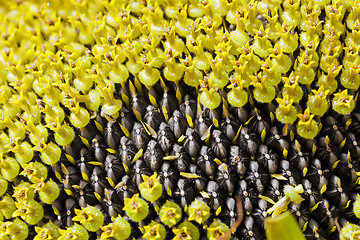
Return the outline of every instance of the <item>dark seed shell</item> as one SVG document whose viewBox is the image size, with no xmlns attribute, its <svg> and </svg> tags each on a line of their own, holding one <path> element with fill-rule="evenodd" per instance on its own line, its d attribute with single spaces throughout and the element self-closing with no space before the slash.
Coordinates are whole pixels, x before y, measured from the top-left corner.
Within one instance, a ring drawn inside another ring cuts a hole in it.
<svg viewBox="0 0 360 240">
<path fill-rule="evenodd" d="M 232 195 L 233 192 L 235 187 L 234 184 L 236 182 L 237 178 L 236 174 L 230 170 L 229 166 L 225 164 L 221 164 L 218 168 L 218 170 L 216 174 L 215 180 L 220 186 L 227 194 Z"/>
<path fill-rule="evenodd" d="M 353 133 L 349 132 L 346 135 L 346 142 L 344 146 L 342 151 L 347 152 L 345 153 L 350 152 L 352 158 L 357 159 L 360 157 L 360 139 L 356 139 L 356 137 Z"/>
<path fill-rule="evenodd" d="M 335 145 L 338 146 L 339 146 L 344 139 L 345 129 L 346 128 L 340 124 L 336 119 L 331 116 L 328 116 L 322 121 L 324 125 L 321 130 L 321 134 L 324 136 L 328 136 L 330 138 L 330 142 Z"/>
<path fill-rule="evenodd" d="M 73 209 L 79 208 L 79 207 L 76 200 L 70 197 L 65 201 L 65 211 L 61 217 L 62 219 L 63 224 L 68 227 L 72 226 L 74 223 L 72 219 L 75 215 L 75 210 Z"/>
<path fill-rule="evenodd" d="M 197 132 L 193 129 L 192 128 L 188 128 L 186 131 L 185 135 L 185 139 L 183 143 L 184 148 L 188 151 L 190 156 L 193 158 L 197 157 L 198 153 L 199 155 L 200 149 L 202 144 L 201 139 Z"/>
<path fill-rule="evenodd" d="M 118 150 L 119 152 L 119 158 L 129 169 L 131 166 L 131 164 L 135 156 L 138 151 L 137 149 L 131 140 L 124 136 L 124 137 L 121 138 L 120 143 Z"/>
<path fill-rule="evenodd" d="M 65 169 L 67 169 L 68 174 L 65 174 L 64 172 L 64 176 L 61 178 L 63 179 L 62 181 L 64 185 L 64 188 L 67 189 L 71 190 L 73 185 L 78 185 L 81 179 L 81 176 L 79 172 L 75 167 L 69 166 Z"/>
<path fill-rule="evenodd" d="M 163 115 L 160 111 L 161 110 L 157 109 L 151 105 L 148 105 L 146 109 L 146 112 L 144 118 L 144 122 L 149 126 L 156 131 L 157 131 L 160 125 L 164 120 Z"/>
<path fill-rule="evenodd" d="M 334 226 L 335 228 L 335 218 L 338 216 L 340 211 L 334 206 L 329 203 L 327 199 L 322 199 L 316 209 L 312 212 L 311 216 L 321 225 L 325 228 L 331 230 Z"/>
<path fill-rule="evenodd" d="M 175 160 L 171 161 L 174 165 L 176 169 L 180 172 L 186 172 L 187 168 L 189 165 L 191 161 L 191 158 L 186 149 L 181 146 L 177 144 L 174 144 L 172 150 L 171 155 L 178 157 Z"/>
<path fill-rule="evenodd" d="M 85 173 L 88 177 L 90 176 L 92 171 L 93 171 L 94 165 L 88 163 L 95 161 L 94 156 L 87 148 L 82 148 L 80 151 L 80 156 L 78 160 L 77 161 L 77 165 L 81 173 Z"/>
<path fill-rule="evenodd" d="M 225 204 L 226 196 L 225 192 L 222 189 L 219 184 L 214 181 L 209 181 L 207 187 L 206 186 L 206 191 L 209 197 L 210 198 L 206 198 L 207 204 L 211 207 L 212 207 L 215 212 L 219 207 L 221 207 Z"/>
<path fill-rule="evenodd" d="M 190 99 L 190 96 L 186 95 L 188 96 L 185 96 L 185 100 L 179 107 L 179 109 L 183 116 L 186 118 L 186 114 L 187 115 L 193 120 L 191 121 L 195 121 L 196 116 L 197 112 L 197 104 L 195 100 Z"/>
<path fill-rule="evenodd" d="M 212 133 L 210 140 L 210 144 L 212 149 L 219 159 L 226 159 L 228 155 L 230 147 L 230 142 L 226 136 L 220 131 L 218 130 L 214 130 Z"/>
<path fill-rule="evenodd" d="M 270 122 L 270 117 L 265 115 L 266 114 L 260 114 L 260 111 L 258 111 L 258 114 L 254 116 L 251 120 L 249 124 L 251 131 L 255 133 L 260 137 L 262 133 L 265 129 L 266 133 L 270 128 L 271 127 Z"/>
<path fill-rule="evenodd" d="M 330 171 L 327 169 L 323 168 L 320 160 L 318 159 L 314 159 L 312 164 L 310 165 L 309 170 L 307 175 L 307 179 L 311 182 L 313 186 L 319 190 L 320 190 L 324 187 L 323 186 L 328 184 L 328 180 L 330 177 Z"/>
<path fill-rule="evenodd" d="M 254 161 L 250 161 L 249 166 L 249 170 L 246 177 L 245 178 L 249 185 L 257 189 L 258 193 L 262 194 L 268 184 L 269 182 L 269 175 L 265 169 L 258 163 Z"/>
<path fill-rule="evenodd" d="M 288 158 L 291 164 L 296 167 L 300 172 L 304 172 L 304 169 L 308 169 L 311 159 L 311 154 L 304 149 L 297 150 L 295 147 L 295 144 L 292 144 L 289 150 L 289 153 Z"/>
<path fill-rule="evenodd" d="M 173 132 L 176 139 L 179 139 L 185 132 L 188 126 L 187 123 L 186 119 L 184 118 L 178 110 L 175 110 L 172 116 L 169 120 L 168 124 L 170 128 Z"/>
<path fill-rule="evenodd" d="M 91 180 L 91 184 L 93 188 L 96 193 L 103 197 L 104 195 L 104 190 L 105 188 L 109 188 L 110 186 L 106 178 L 106 175 L 104 171 L 101 167 L 97 166 L 94 169 L 90 179 Z"/>
<path fill-rule="evenodd" d="M 138 96 L 135 96 L 130 99 L 130 108 L 131 110 L 134 114 L 136 117 L 135 111 L 137 111 L 140 115 L 143 120 L 145 114 L 147 105 L 147 101 L 143 98 Z"/>
<path fill-rule="evenodd" d="M 131 139 L 134 144 L 139 151 L 141 149 L 146 150 L 147 145 L 151 139 L 151 138 L 144 128 L 141 123 L 136 122 L 131 133 Z"/>
<path fill-rule="evenodd" d="M 123 215 L 123 210 L 122 210 L 124 206 L 123 205 L 115 190 L 111 189 L 108 189 L 109 195 L 105 194 L 105 196 L 102 201 L 102 207 L 105 212 L 110 216 L 108 217 L 117 217 L 119 213 L 120 214 Z"/>
<path fill-rule="evenodd" d="M 276 202 L 280 200 L 283 196 L 283 185 L 279 180 L 275 179 L 271 179 L 270 182 L 269 186 L 267 188 L 264 195 L 271 198 L 272 200 Z"/>
<path fill-rule="evenodd" d="M 208 178 L 206 174 L 202 171 L 200 167 L 194 164 L 190 164 L 189 167 L 190 174 L 191 173 L 196 175 L 200 177 L 198 178 L 194 178 L 193 180 L 195 187 L 195 189 L 199 192 L 205 189 L 207 185 L 208 181 Z"/>
<path fill-rule="evenodd" d="M 196 193 L 193 187 L 192 181 L 190 179 L 186 179 L 180 178 L 178 182 L 177 183 L 177 188 L 174 192 L 173 194 L 174 200 L 182 207 L 186 207 L 184 206 L 188 205 L 195 199 Z"/>
<path fill-rule="evenodd" d="M 166 123 L 162 122 L 157 133 L 157 141 L 162 149 L 163 151 L 166 155 L 170 153 L 173 144 L 176 140 L 174 135 L 170 128 Z"/>
<path fill-rule="evenodd" d="M 197 159 L 197 165 L 209 176 L 214 176 L 215 172 L 216 172 L 217 166 L 214 160 L 216 159 L 216 155 L 214 153 L 212 149 L 206 146 L 203 146 L 200 151 L 199 157 Z"/>
<path fill-rule="evenodd" d="M 94 206 L 95 205 L 98 203 L 99 203 L 97 198 L 95 197 L 93 188 L 92 188 L 91 184 L 83 180 L 81 180 L 78 186 L 79 187 L 75 187 L 75 191 L 74 196 L 77 200 L 80 207 L 85 207 L 88 205 Z"/>
<path fill-rule="evenodd" d="M 90 143 L 95 136 L 100 133 L 96 127 L 94 121 L 95 120 L 90 120 L 86 127 L 82 129 L 80 129 L 80 136 L 84 138 Z"/>
<path fill-rule="evenodd" d="M 280 134 L 282 133 L 279 133 L 278 128 L 274 126 L 274 127 L 271 128 L 267 134 L 266 143 L 266 145 L 273 149 L 281 156 L 283 155 L 284 151 L 285 150 L 289 151 L 289 140 L 285 137 Z"/>
<path fill-rule="evenodd" d="M 158 170 L 162 164 L 163 161 L 162 160 L 164 155 L 162 150 L 159 144 L 155 140 L 151 140 L 148 144 L 147 148 L 144 154 L 144 160 L 153 172 L 159 171 Z"/>
<path fill-rule="evenodd" d="M 195 131 L 199 134 L 200 137 L 202 137 L 204 136 L 206 132 L 212 124 L 212 122 L 209 118 L 201 116 L 197 116 L 196 121 L 195 119 L 194 127 Z"/>
<path fill-rule="evenodd" d="M 236 201 L 234 198 L 228 197 L 226 200 L 224 207 L 221 212 L 220 215 L 221 218 L 224 223 L 228 226 L 232 226 L 235 222 L 237 218 L 237 214 Z"/>
<path fill-rule="evenodd" d="M 130 198 L 135 194 L 139 191 L 138 190 L 129 175 L 124 175 L 121 180 L 117 185 L 115 189 L 121 201 L 124 201 L 125 198 Z"/>
<path fill-rule="evenodd" d="M 329 180 L 328 184 L 327 185 L 327 189 L 324 195 L 329 201 L 339 209 L 343 209 L 345 208 L 347 204 L 349 199 L 348 194 L 348 190 L 346 186 L 347 184 L 338 177 L 334 175 L 332 175 Z"/>
<path fill-rule="evenodd" d="M 256 223 L 261 227 L 264 228 L 264 221 L 266 217 L 268 217 L 267 211 L 271 206 L 271 204 L 265 200 L 263 199 L 259 199 L 257 205 L 257 207 L 253 210 L 251 215 Z"/>
<path fill-rule="evenodd" d="M 96 135 L 94 139 L 93 138 L 91 147 L 95 157 L 95 160 L 102 163 L 105 161 L 105 158 L 107 154 L 106 148 L 107 148 L 106 144 L 104 140 L 100 135 Z"/>
<path fill-rule="evenodd" d="M 315 205 L 320 199 L 320 191 L 319 193 L 318 189 L 314 188 L 311 182 L 307 179 L 303 179 L 302 183 L 304 190 L 304 194 L 303 192 L 302 196 L 304 199 L 304 204 L 310 209 L 315 206 Z"/>
<path fill-rule="evenodd" d="M 236 191 L 236 195 L 241 197 L 242 201 L 243 209 L 244 207 L 245 212 L 250 213 L 253 209 L 258 199 L 258 194 L 256 188 L 255 188 L 250 185 L 244 180 L 240 180 L 238 184 L 238 188 Z"/>
<path fill-rule="evenodd" d="M 334 169 L 334 173 L 338 176 L 341 176 L 341 180 L 351 184 L 355 184 L 355 183 L 358 178 L 357 171 L 359 168 L 359 163 L 351 158 L 351 156 L 347 154 L 343 153 L 342 152 L 339 156 L 339 163 L 338 161 L 336 168 Z"/>
<path fill-rule="evenodd" d="M 239 129 L 240 125 L 239 121 L 233 116 L 230 113 L 228 117 L 223 119 L 221 123 L 221 130 L 224 135 L 231 141 L 234 139 Z"/>
<path fill-rule="evenodd" d="M 289 205 L 289 209 L 291 212 L 296 218 L 300 227 L 300 229 L 303 229 L 304 225 L 307 223 L 310 216 L 309 212 L 307 207 L 300 203 L 301 204 L 297 204 L 291 203 Z"/>
<path fill-rule="evenodd" d="M 324 137 L 320 137 L 317 146 L 317 148 L 315 156 L 318 158 L 327 165 L 331 167 L 333 166 L 338 159 L 338 157 L 337 157 L 339 153 L 338 149 L 329 142 L 329 143 L 327 146 L 325 143 L 325 139 Z"/>
<path fill-rule="evenodd" d="M 284 177 L 288 179 L 288 181 L 287 181 L 289 184 L 294 186 L 300 184 L 302 179 L 302 175 L 296 168 L 291 165 L 289 161 L 285 160 L 281 160 L 280 163 L 278 172 Z"/>
<path fill-rule="evenodd" d="M 160 181 L 162 185 L 165 192 L 169 189 L 170 189 L 172 193 L 175 190 L 177 181 L 178 181 L 179 175 L 179 174 L 175 168 L 168 162 L 164 162 L 161 167 L 159 171 L 159 173 Z"/>
<path fill-rule="evenodd" d="M 250 131 L 250 129 L 246 127 L 242 127 L 239 138 L 239 146 L 251 156 L 255 156 L 257 152 L 258 148 L 259 142 L 258 138 L 256 134 Z"/>
<path fill-rule="evenodd" d="M 128 131 L 130 134 L 132 130 L 135 122 L 133 115 L 130 112 L 130 111 L 123 107 L 120 112 L 118 119 L 118 123 L 128 130 Z"/>
<path fill-rule="evenodd" d="M 245 240 L 256 240 L 265 239 L 265 237 L 263 229 L 257 225 L 253 218 L 250 216 L 248 216 L 244 219 L 243 224 L 244 228 L 241 228 L 238 234 L 239 238 Z"/>
<path fill-rule="evenodd" d="M 143 182 L 143 180 L 142 176 L 145 175 L 150 176 L 154 173 L 151 170 L 143 160 L 139 159 L 137 160 L 136 160 L 131 171 L 132 179 L 133 183 L 138 187 L 139 187 L 139 184 Z"/>
<path fill-rule="evenodd" d="M 267 169 L 270 174 L 274 174 L 278 168 L 280 160 L 278 154 L 266 145 L 260 144 L 258 150 L 256 157 L 257 162 L 262 165 Z"/>
<path fill-rule="evenodd" d="M 167 92 L 164 92 L 162 99 L 160 101 L 160 106 L 161 110 L 165 116 L 164 111 L 165 108 L 166 110 L 166 112 L 169 118 L 171 117 L 176 109 L 178 109 L 178 102 L 176 98 L 171 94 Z"/>
<path fill-rule="evenodd" d="M 228 158 L 230 168 L 238 174 L 240 178 L 243 178 L 245 175 L 247 171 L 248 166 L 250 159 L 250 158 L 246 152 L 241 148 L 237 146 L 232 146 L 230 147 L 229 160 Z"/>
<path fill-rule="evenodd" d="M 120 127 L 117 122 L 112 123 L 108 121 L 107 126 L 104 130 L 104 136 L 105 142 L 107 146 L 113 149 L 117 149 L 118 145 L 119 145 L 120 139 L 123 135 L 122 131 L 121 131 Z"/>
<path fill-rule="evenodd" d="M 108 154 L 105 160 L 105 170 L 107 178 L 111 179 L 114 183 L 116 185 L 121 179 L 125 172 L 121 161 L 115 156 L 111 154 Z"/>
</svg>

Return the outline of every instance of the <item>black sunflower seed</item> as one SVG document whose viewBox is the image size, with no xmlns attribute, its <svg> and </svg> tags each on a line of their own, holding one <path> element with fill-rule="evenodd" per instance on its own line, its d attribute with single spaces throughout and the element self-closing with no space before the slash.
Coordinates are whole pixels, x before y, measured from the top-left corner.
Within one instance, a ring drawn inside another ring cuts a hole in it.
<svg viewBox="0 0 360 240">
<path fill-rule="evenodd" d="M 119 158 L 129 169 L 131 166 L 131 164 L 135 156 L 138 151 L 136 147 L 131 140 L 124 136 L 124 137 L 121 138 L 119 148 L 118 147 L 119 154 Z"/>
<path fill-rule="evenodd" d="M 146 112 L 144 118 L 144 122 L 149 126 L 156 131 L 157 131 L 160 125 L 164 120 L 163 115 L 160 111 L 160 110 L 156 108 L 151 105 L 148 105 L 146 108 Z"/>
<path fill-rule="evenodd" d="M 94 154 L 95 160 L 102 163 L 105 161 L 105 158 L 107 154 L 106 148 L 107 148 L 106 144 L 104 140 L 100 135 L 96 135 L 94 139 L 93 138 L 91 147 Z"/>
<path fill-rule="evenodd" d="M 210 144 L 212 149 L 219 159 L 226 159 L 228 155 L 230 147 L 230 142 L 226 136 L 220 131 L 218 130 L 214 130 L 212 133 L 210 140 Z"/>
<path fill-rule="evenodd" d="M 209 181 L 205 191 L 208 194 L 209 198 L 206 198 L 206 201 L 209 206 L 213 208 L 214 212 L 215 211 L 220 207 L 222 207 L 225 203 L 226 198 L 226 194 L 219 184 L 214 181 Z"/>
<path fill-rule="evenodd" d="M 188 126 L 187 123 L 186 119 L 184 118 L 178 110 L 175 110 L 172 116 L 169 120 L 168 124 L 170 128 L 173 132 L 176 139 L 179 139 L 185 132 Z"/>
<path fill-rule="evenodd" d="M 197 159 L 197 163 L 196 164 L 209 176 L 214 176 L 217 166 L 214 160 L 216 159 L 216 156 L 212 149 L 206 146 L 203 146 L 200 151 L 199 155 Z"/>
<path fill-rule="evenodd" d="M 286 178 L 289 184 L 294 186 L 301 183 L 302 176 L 300 172 L 294 167 L 291 165 L 289 161 L 285 160 L 281 160 L 279 165 L 279 169 L 278 171 L 282 176 Z"/>
<path fill-rule="evenodd" d="M 321 130 L 321 134 L 324 136 L 328 136 L 330 138 L 330 142 L 335 145 L 338 146 L 341 144 L 344 139 L 345 129 L 346 128 L 340 124 L 336 119 L 331 116 L 328 116 L 322 121 L 324 125 Z"/>
<path fill-rule="evenodd" d="M 116 186 L 115 189 L 121 201 L 124 201 L 125 198 L 130 198 L 135 194 L 139 191 L 138 190 L 134 183 L 129 175 L 124 175 L 121 180 Z"/>
<path fill-rule="evenodd" d="M 280 160 L 278 154 L 266 145 L 260 144 L 258 150 L 256 157 L 257 162 L 265 167 L 268 171 L 271 174 L 275 173 L 278 168 Z"/>
<path fill-rule="evenodd" d="M 255 188 L 247 183 L 245 180 L 240 180 L 238 185 L 238 189 L 236 191 L 236 195 L 241 197 L 244 210 L 248 213 L 250 213 L 253 209 L 256 203 L 258 198 L 258 194 L 256 188 Z"/>
<path fill-rule="evenodd" d="M 146 112 L 147 102 L 143 97 L 135 96 L 130 99 L 130 108 L 132 112 L 133 112 L 136 117 L 137 114 L 141 115 L 140 116 L 142 120 Z"/>
<path fill-rule="evenodd" d="M 202 116 L 197 116 L 197 117 L 194 124 L 195 127 L 194 128 L 201 138 L 202 137 L 203 137 L 209 128 L 212 124 L 212 122 L 209 118 Z"/>
<path fill-rule="evenodd" d="M 94 191 L 102 197 L 104 196 L 104 190 L 105 188 L 109 188 L 110 186 L 107 179 L 106 178 L 106 174 L 102 168 L 98 166 L 95 166 L 90 179 L 92 187 L 93 187 Z"/>
<path fill-rule="evenodd" d="M 168 125 L 166 123 L 162 122 L 157 133 L 157 141 L 165 154 L 169 154 L 171 151 L 172 146 L 176 140 L 174 135 L 172 131 Z"/>
<path fill-rule="evenodd" d="M 75 215 L 75 210 L 73 209 L 79 208 L 79 207 L 76 200 L 70 197 L 65 201 L 65 210 L 61 216 L 63 224 L 68 227 L 72 226 L 74 223 L 72 219 Z"/>
<path fill-rule="evenodd" d="M 74 185 L 74 187 L 75 191 L 74 196 L 77 200 L 80 207 L 85 207 L 88 205 L 94 206 L 95 204 L 99 203 L 97 198 L 95 197 L 93 188 L 90 183 L 87 182 L 83 180 L 81 180 L 78 185 Z"/>
<path fill-rule="evenodd" d="M 284 150 L 288 151 L 289 149 L 289 141 L 286 137 L 282 136 L 277 127 L 273 126 L 268 132 L 266 138 L 266 145 L 273 149 L 279 154 L 282 156 L 284 152 Z"/>
<path fill-rule="evenodd" d="M 222 210 L 220 214 L 220 217 L 224 223 L 228 226 L 232 226 L 235 222 L 237 218 L 237 210 L 236 201 L 235 199 L 231 197 L 227 197 L 226 201 Z"/>
<path fill-rule="evenodd" d="M 85 173 L 89 178 L 94 167 L 94 165 L 90 164 L 89 163 L 89 162 L 93 162 L 95 161 L 94 156 L 87 148 L 82 148 L 80 151 L 80 157 L 77 161 L 77 165 L 81 173 Z"/>
<path fill-rule="evenodd" d="M 133 183 L 138 187 L 141 182 L 142 184 L 143 180 L 142 175 L 151 176 L 153 173 L 146 163 L 143 160 L 139 159 L 135 161 L 135 163 L 132 168 L 131 173 Z"/>
<path fill-rule="evenodd" d="M 257 152 L 258 148 L 259 142 L 258 138 L 256 134 L 250 131 L 250 129 L 246 127 L 242 127 L 239 138 L 239 146 L 251 156 L 255 156 Z"/>
<path fill-rule="evenodd" d="M 190 96 L 188 95 L 185 96 L 185 100 L 179 107 L 179 109 L 183 116 L 186 118 L 187 114 L 192 120 L 193 121 L 195 121 L 196 116 L 197 112 L 197 104 L 195 100 L 190 99 Z"/>
<path fill-rule="evenodd" d="M 239 129 L 240 125 L 239 121 L 232 115 L 230 114 L 226 117 L 228 118 L 223 118 L 222 122 L 221 123 L 221 130 L 224 135 L 231 141 L 234 139 Z"/>
<path fill-rule="evenodd" d="M 325 184 L 325 187 L 328 183 L 328 179 L 330 178 L 330 171 L 327 169 L 323 168 L 320 160 L 318 159 L 314 159 L 312 164 L 310 165 L 309 170 L 307 175 L 307 179 L 311 182 L 313 186 L 319 190 L 321 190 L 322 189 Z"/>
<path fill-rule="evenodd" d="M 344 209 L 347 205 L 349 200 L 348 193 L 347 184 L 338 177 L 332 174 L 327 185 L 327 189 L 324 195 L 329 201 L 339 209 Z"/>
<path fill-rule="evenodd" d="M 244 219 L 243 224 L 244 228 L 241 228 L 238 234 L 238 235 L 240 239 L 249 240 L 256 240 L 265 239 L 264 231 L 263 231 L 261 227 L 257 225 L 253 218 L 250 216 L 248 216 Z"/>
<path fill-rule="evenodd" d="M 193 187 L 192 181 L 190 179 L 186 179 L 180 178 L 177 183 L 177 187 L 173 194 L 174 199 L 176 202 L 177 203 L 183 207 L 184 207 L 187 205 L 188 205 L 195 199 L 196 193 Z"/>
<path fill-rule="evenodd" d="M 102 207 L 105 212 L 110 216 L 108 217 L 117 217 L 119 213 L 120 214 L 123 215 L 123 210 L 122 210 L 124 206 L 123 206 L 122 202 L 118 196 L 115 190 L 111 189 L 105 189 L 105 196 L 102 201 Z"/>
<path fill-rule="evenodd" d="M 161 100 L 160 101 L 160 105 L 161 111 L 162 111 L 164 116 L 166 115 L 170 118 L 173 114 L 176 109 L 178 109 L 178 102 L 176 98 L 171 94 L 167 92 L 164 92 L 164 93 Z"/>
<path fill-rule="evenodd" d="M 230 168 L 238 174 L 240 178 L 243 178 L 245 175 L 247 171 L 248 166 L 250 159 L 249 155 L 241 148 L 237 146 L 232 146 L 230 147 L 229 160 L 228 158 Z"/>
<path fill-rule="evenodd" d="M 141 149 L 146 150 L 147 145 L 151 139 L 151 138 L 144 128 L 141 123 L 136 122 L 131 133 L 131 139 L 134 144 L 139 151 Z"/>
<path fill-rule="evenodd" d="M 152 140 L 148 143 L 147 148 L 144 154 L 144 160 L 153 172 L 159 171 L 158 170 L 162 164 L 163 161 L 162 160 L 164 155 L 162 150 L 159 144 L 154 140 Z"/>
<path fill-rule="evenodd" d="M 302 196 L 304 199 L 304 204 L 307 205 L 309 209 L 310 209 L 315 206 L 315 205 L 320 199 L 320 193 L 317 188 L 314 188 L 311 182 L 307 179 L 303 179 L 302 181 L 303 189 L 304 187 L 304 192 L 302 195 Z"/>
<path fill-rule="evenodd" d="M 129 110 L 128 110 L 124 107 L 123 107 L 120 112 L 118 119 L 118 123 L 126 129 L 130 134 L 132 130 L 135 122 L 133 115 L 131 114 Z"/>
<path fill-rule="evenodd" d="M 108 147 L 113 149 L 117 149 L 118 146 L 121 138 L 123 135 L 122 131 L 121 131 L 120 127 L 117 122 L 111 123 L 112 122 L 108 122 L 106 127 L 104 130 L 104 136 L 105 142 Z"/>
<path fill-rule="evenodd" d="M 250 161 L 249 165 L 249 169 L 247 174 L 245 178 L 249 185 L 257 189 L 258 193 L 263 193 L 265 189 L 269 182 L 269 175 L 262 165 L 254 161 Z"/>
<path fill-rule="evenodd" d="M 199 154 L 201 147 L 201 139 L 197 132 L 193 129 L 188 127 L 185 133 L 185 139 L 183 143 L 184 148 L 188 151 L 190 156 L 193 158 L 197 157 L 198 153 Z"/>
<path fill-rule="evenodd" d="M 234 192 L 234 187 L 235 189 L 234 183 L 236 182 L 237 178 L 236 174 L 232 171 L 231 170 L 227 164 L 224 163 L 218 166 L 218 170 L 215 177 L 215 180 L 226 193 L 230 195 Z"/>
<path fill-rule="evenodd" d="M 168 189 L 170 189 L 172 193 L 175 190 L 179 175 L 176 169 L 168 162 L 164 162 L 161 167 L 159 171 L 159 173 L 160 181 L 165 191 L 167 192 Z"/>
<path fill-rule="evenodd" d="M 125 172 L 124 168 L 121 161 L 120 162 L 119 158 L 111 154 L 108 154 L 105 160 L 105 170 L 107 178 L 111 179 L 112 182 L 116 185 L 121 179 Z"/>
<path fill-rule="evenodd" d="M 195 189 L 199 192 L 205 189 L 206 187 L 208 182 L 208 178 L 206 174 L 202 171 L 200 167 L 194 164 L 190 164 L 189 167 L 189 171 L 190 173 L 195 175 L 198 176 L 197 178 L 193 178 L 194 186 L 195 184 Z"/>
<path fill-rule="evenodd" d="M 186 149 L 181 146 L 177 144 L 174 144 L 172 150 L 171 155 L 176 157 L 176 159 L 172 161 L 171 161 L 174 165 L 176 169 L 180 172 L 186 172 L 187 168 L 191 162 L 191 158 Z"/>
</svg>

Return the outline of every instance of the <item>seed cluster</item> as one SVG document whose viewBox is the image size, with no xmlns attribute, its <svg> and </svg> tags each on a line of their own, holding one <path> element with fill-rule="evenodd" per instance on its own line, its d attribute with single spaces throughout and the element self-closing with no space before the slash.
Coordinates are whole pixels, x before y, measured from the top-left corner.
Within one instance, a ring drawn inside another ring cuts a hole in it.
<svg viewBox="0 0 360 240">
<path fill-rule="evenodd" d="M 158 239 L 217 239 L 224 235 L 236 221 L 238 215 L 236 197 L 240 196 L 245 217 L 243 222 L 230 239 L 265 239 L 264 218 L 279 214 L 287 208 L 293 213 L 306 237 L 310 239 L 328 239 L 338 237 L 337 226 L 344 227 L 341 238 L 348 239 L 352 232 L 359 231 L 359 200 L 360 119 L 357 95 L 360 84 L 360 19 L 360 2 L 335 0 L 237 0 L 146 0 L 28 1 L 0 1 L 0 239 L 124 239 L 131 238 Z"/>
</svg>

